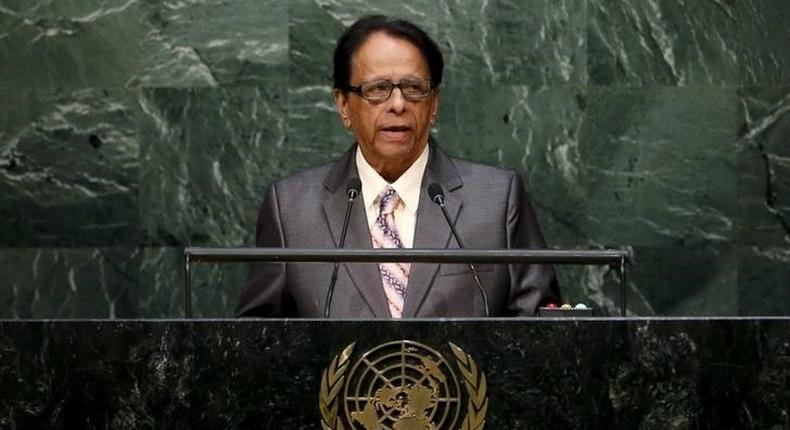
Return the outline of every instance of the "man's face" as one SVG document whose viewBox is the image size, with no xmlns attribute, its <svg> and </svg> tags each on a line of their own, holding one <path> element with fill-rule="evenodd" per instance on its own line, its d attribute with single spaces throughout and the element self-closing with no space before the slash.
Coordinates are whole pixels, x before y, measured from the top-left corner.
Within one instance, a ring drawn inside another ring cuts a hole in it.
<svg viewBox="0 0 790 430">
<path fill-rule="evenodd" d="M 427 98 L 415 101 L 407 101 L 399 89 L 395 88 L 388 100 L 377 103 L 370 102 L 356 94 L 335 90 L 335 99 L 344 125 L 351 129 L 366 160 L 387 180 L 394 181 L 418 158 L 427 143 L 430 128 L 436 115 L 438 106 L 438 94 L 436 90 Z M 372 34 L 352 56 L 350 85 L 355 86 L 377 80 L 386 80 L 397 83 L 405 79 L 417 79 L 430 80 L 429 70 L 420 50 L 408 41 L 390 36 L 382 32 Z"/>
</svg>

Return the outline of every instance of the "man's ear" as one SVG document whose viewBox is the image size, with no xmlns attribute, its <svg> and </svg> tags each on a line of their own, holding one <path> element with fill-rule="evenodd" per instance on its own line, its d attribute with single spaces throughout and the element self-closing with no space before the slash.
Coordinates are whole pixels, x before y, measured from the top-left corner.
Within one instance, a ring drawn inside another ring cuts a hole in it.
<svg viewBox="0 0 790 430">
<path fill-rule="evenodd" d="M 440 103 L 440 94 L 438 86 L 434 91 L 434 97 L 432 110 L 431 115 L 431 124 L 433 125 L 436 121 L 437 116 Z"/>
<path fill-rule="evenodd" d="M 339 114 L 344 127 L 349 128 L 351 125 L 350 117 L 348 107 L 348 93 L 339 89 L 335 89 L 333 93 L 338 111 Z"/>
</svg>

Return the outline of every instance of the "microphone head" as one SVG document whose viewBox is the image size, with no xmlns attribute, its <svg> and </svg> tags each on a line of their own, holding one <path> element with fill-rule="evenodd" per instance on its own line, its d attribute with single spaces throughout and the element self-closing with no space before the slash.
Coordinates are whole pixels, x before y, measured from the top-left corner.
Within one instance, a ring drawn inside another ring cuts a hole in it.
<svg viewBox="0 0 790 430">
<path fill-rule="evenodd" d="M 359 178 L 355 176 L 349 179 L 347 183 L 346 192 L 349 198 L 353 199 L 359 195 L 361 187 L 361 182 Z"/>
<path fill-rule="evenodd" d="M 430 199 L 434 202 L 441 205 L 444 201 L 444 193 L 442 188 L 439 184 L 434 182 L 428 186 L 428 191 Z"/>
</svg>

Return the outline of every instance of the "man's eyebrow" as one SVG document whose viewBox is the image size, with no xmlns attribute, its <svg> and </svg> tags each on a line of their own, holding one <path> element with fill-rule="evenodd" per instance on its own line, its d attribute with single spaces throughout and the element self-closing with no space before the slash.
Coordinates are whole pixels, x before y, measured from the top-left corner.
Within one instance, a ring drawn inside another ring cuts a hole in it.
<svg viewBox="0 0 790 430">
<path fill-rule="evenodd" d="M 392 82 L 414 79 L 426 80 L 430 78 L 425 78 L 420 76 L 416 74 L 409 74 L 402 76 L 400 80 L 393 79 L 391 75 L 383 75 L 375 76 L 371 78 L 361 80 L 361 82 L 389 81 Z"/>
</svg>

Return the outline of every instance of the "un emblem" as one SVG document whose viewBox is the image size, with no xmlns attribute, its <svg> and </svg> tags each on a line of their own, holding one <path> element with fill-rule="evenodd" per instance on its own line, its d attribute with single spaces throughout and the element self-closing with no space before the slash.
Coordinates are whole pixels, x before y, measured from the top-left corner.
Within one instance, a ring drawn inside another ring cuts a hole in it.
<svg viewBox="0 0 790 430">
<path fill-rule="evenodd" d="M 333 359 L 322 375 L 319 402 L 323 430 L 483 430 L 488 403 L 486 395 L 486 379 L 484 373 L 479 371 L 473 359 L 456 345 L 449 343 L 455 367 L 437 351 L 425 345 L 409 340 L 387 342 L 366 352 L 352 365 L 351 361 L 355 344 L 350 344 Z M 458 378 L 455 368 L 459 369 L 462 380 Z"/>
</svg>

